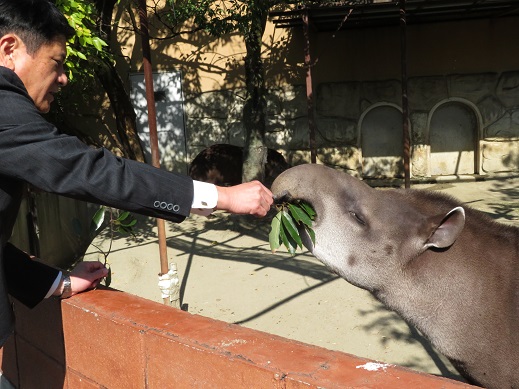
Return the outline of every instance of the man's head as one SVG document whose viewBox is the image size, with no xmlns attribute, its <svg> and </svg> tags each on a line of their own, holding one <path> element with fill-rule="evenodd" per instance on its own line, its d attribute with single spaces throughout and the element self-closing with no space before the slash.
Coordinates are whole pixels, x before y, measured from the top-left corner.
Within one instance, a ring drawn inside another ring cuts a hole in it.
<svg viewBox="0 0 519 389">
<path fill-rule="evenodd" d="M 38 109 L 42 112 L 48 112 L 55 93 L 68 82 L 63 66 L 66 55 L 66 40 L 74 34 L 74 30 L 69 26 L 67 20 L 49 0 L 0 0 L 0 66 L 8 67 L 18 75 L 24 84 Z"/>
</svg>

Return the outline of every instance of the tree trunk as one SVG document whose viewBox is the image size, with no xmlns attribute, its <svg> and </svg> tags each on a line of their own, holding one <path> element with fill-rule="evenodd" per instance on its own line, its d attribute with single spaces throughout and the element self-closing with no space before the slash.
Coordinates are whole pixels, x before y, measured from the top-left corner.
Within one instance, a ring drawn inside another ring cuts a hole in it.
<svg viewBox="0 0 519 389">
<path fill-rule="evenodd" d="M 145 160 L 143 149 L 137 132 L 136 121 L 136 115 L 129 95 L 126 90 L 123 82 L 112 62 L 106 59 L 101 58 L 95 61 L 95 72 L 103 87 L 109 99 L 116 118 L 116 131 L 121 144 L 121 148 L 125 156 L 129 158 L 144 162 Z M 96 0 L 95 5 L 99 13 L 98 28 L 102 37 L 106 42 L 110 42 L 112 31 L 112 17 L 114 8 L 118 0 Z"/>
<path fill-rule="evenodd" d="M 242 180 L 245 182 L 257 179 L 263 182 L 265 169 L 265 164 L 267 160 L 267 148 L 265 144 L 266 120 L 266 98 L 263 61 L 261 57 L 262 39 L 265 28 L 268 12 L 268 10 L 263 9 L 261 5 L 257 5 L 253 12 L 249 10 L 252 17 L 249 31 L 245 32 L 245 42 L 247 53 L 245 60 L 245 79 L 246 83 L 247 97 L 244 108 L 243 117 L 245 129 L 245 144 L 244 151 Z"/>
<path fill-rule="evenodd" d="M 145 159 L 142 147 L 136 128 L 136 115 L 129 96 L 120 77 L 112 63 L 106 60 L 101 59 L 96 62 L 95 72 L 97 77 L 100 81 L 109 99 L 116 118 L 117 133 L 125 157 L 143 162 Z"/>
</svg>

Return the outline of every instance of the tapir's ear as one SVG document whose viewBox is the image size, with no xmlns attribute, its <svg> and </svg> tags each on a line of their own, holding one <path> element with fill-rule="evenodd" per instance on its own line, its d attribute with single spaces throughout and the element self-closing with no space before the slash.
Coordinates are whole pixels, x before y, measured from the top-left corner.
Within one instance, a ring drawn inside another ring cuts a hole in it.
<svg viewBox="0 0 519 389">
<path fill-rule="evenodd" d="M 435 247 L 436 248 L 445 248 L 452 245 L 458 237 L 464 227 L 465 221 L 465 210 L 461 207 L 456 207 L 446 214 L 441 220 L 439 224 L 435 223 L 434 229 L 431 235 L 425 244 L 425 248 Z"/>
</svg>

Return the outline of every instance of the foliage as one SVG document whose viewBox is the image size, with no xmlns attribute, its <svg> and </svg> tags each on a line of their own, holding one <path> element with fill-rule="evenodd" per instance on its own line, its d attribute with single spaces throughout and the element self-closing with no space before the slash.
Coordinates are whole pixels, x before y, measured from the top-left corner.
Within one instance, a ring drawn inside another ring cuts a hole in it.
<svg viewBox="0 0 519 389">
<path fill-rule="evenodd" d="M 269 10 L 280 4 L 299 4 L 304 2 L 300 0 L 291 1 L 287 0 L 222 0 L 214 1 L 204 0 L 200 1 L 190 0 L 167 0 L 171 10 L 166 17 L 172 28 L 178 30 L 180 26 L 187 22 L 192 23 L 194 27 L 193 31 L 202 30 L 216 37 L 221 37 L 226 34 L 237 33 L 243 37 L 247 53 L 244 59 L 245 86 L 247 93 L 243 111 L 243 120 L 245 135 L 245 147 L 242 180 L 249 181 L 255 179 L 264 180 L 264 161 L 266 157 L 267 149 L 265 145 L 266 119 L 266 94 L 264 68 L 262 54 L 262 39 L 268 17 Z"/>
<path fill-rule="evenodd" d="M 278 212 L 271 222 L 271 230 L 269 234 L 269 241 L 272 252 L 276 252 L 282 243 L 293 256 L 298 246 L 302 249 L 302 241 L 299 233 L 300 229 L 306 231 L 315 245 L 315 234 L 312 227 L 316 214 L 314 210 L 309 204 L 302 201 L 298 201 L 291 203 L 285 202 L 276 206 Z"/>
<path fill-rule="evenodd" d="M 108 268 L 109 272 L 104 284 L 109 287 L 111 280 L 111 271 L 107 261 L 107 259 L 111 251 L 113 241 L 115 232 L 135 236 L 133 228 L 138 221 L 127 211 L 120 211 L 116 209 L 103 206 L 101 206 L 96 212 L 92 218 L 90 231 L 93 237 L 97 236 L 108 224 L 110 237 L 109 249 L 105 251 L 92 243 L 93 246 L 104 256 L 104 260 L 103 264 Z M 108 221 L 106 219 L 106 215 L 110 215 Z"/>
<path fill-rule="evenodd" d="M 108 44 L 99 37 L 95 30 L 97 13 L 94 5 L 87 0 L 56 0 L 56 5 L 63 13 L 67 19 L 71 27 L 77 32 L 69 41 L 67 45 L 67 60 L 66 64 L 68 72 L 68 76 L 71 81 L 77 76 L 79 77 L 92 76 L 93 71 L 91 59 L 99 56 L 104 57 L 109 56 L 108 51 L 104 49 Z"/>
<path fill-rule="evenodd" d="M 340 2 L 334 1 L 312 0 L 200 0 L 167 0 L 171 10 L 167 18 L 168 22 L 173 26 L 179 26 L 190 20 L 194 25 L 212 35 L 219 37 L 225 34 L 237 31 L 244 35 L 250 34 L 251 20 L 259 15 L 274 9 L 283 9 L 315 5 L 316 6 L 336 5 L 344 3 L 344 5 L 357 5 L 372 2 L 372 0 L 353 0 Z"/>
</svg>

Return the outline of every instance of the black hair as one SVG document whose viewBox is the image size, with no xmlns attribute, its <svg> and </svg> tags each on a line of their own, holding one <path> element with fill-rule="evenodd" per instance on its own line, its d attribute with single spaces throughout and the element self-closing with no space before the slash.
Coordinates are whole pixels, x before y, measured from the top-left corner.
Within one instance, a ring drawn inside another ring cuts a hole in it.
<svg viewBox="0 0 519 389">
<path fill-rule="evenodd" d="M 9 33 L 13 33 L 19 36 L 26 46 L 29 54 L 36 52 L 42 45 L 47 44 L 59 37 L 64 37 L 68 39 L 73 36 L 75 32 L 59 9 L 50 0 L 0 0 L 0 37 Z"/>
</svg>

